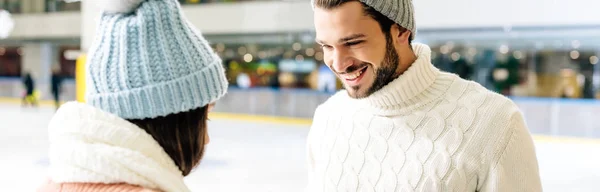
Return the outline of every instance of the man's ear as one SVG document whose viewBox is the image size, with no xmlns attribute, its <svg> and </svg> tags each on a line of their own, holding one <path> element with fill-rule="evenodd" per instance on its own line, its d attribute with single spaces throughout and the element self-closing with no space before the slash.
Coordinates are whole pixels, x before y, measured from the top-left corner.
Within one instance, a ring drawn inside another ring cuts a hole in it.
<svg viewBox="0 0 600 192">
<path fill-rule="evenodd" d="M 409 44 L 409 39 L 411 36 L 412 32 L 396 24 L 391 27 L 390 32 L 391 35 L 394 40 L 394 42 L 400 45 Z"/>
</svg>

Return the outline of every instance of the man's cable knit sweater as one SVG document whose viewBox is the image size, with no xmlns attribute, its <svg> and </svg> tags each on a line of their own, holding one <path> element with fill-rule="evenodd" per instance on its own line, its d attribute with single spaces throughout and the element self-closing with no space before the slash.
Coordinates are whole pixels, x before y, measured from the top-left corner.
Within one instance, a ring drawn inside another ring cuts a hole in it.
<svg viewBox="0 0 600 192">
<path fill-rule="evenodd" d="M 507 98 L 487 90 L 479 84 L 461 79 L 455 75 L 440 71 L 431 64 L 430 57 L 431 50 L 426 45 L 414 44 L 413 48 L 418 58 L 406 72 L 380 90 L 366 98 L 360 99 L 350 98 L 345 90 L 336 94 L 316 110 L 308 141 L 309 185 L 307 191 L 313 192 L 326 191 L 394 192 L 415 191 L 431 192 L 438 191 L 454 191 L 458 192 L 479 191 L 520 192 L 537 192 L 542 191 L 534 145 L 521 113 L 516 105 Z"/>
</svg>

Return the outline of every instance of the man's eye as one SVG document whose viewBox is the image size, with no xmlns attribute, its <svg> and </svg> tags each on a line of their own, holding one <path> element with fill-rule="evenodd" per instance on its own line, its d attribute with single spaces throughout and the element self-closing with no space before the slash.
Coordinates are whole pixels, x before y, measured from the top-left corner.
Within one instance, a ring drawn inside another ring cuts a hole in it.
<svg viewBox="0 0 600 192">
<path fill-rule="evenodd" d="M 352 42 L 348 42 L 344 45 L 348 46 L 352 46 L 360 44 L 364 42 L 365 41 L 356 41 Z"/>
</svg>

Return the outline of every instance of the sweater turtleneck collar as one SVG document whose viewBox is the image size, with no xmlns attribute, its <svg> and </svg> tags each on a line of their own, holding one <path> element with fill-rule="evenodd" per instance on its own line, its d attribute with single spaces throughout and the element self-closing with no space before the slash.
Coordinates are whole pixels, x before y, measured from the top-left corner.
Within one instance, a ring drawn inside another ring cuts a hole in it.
<svg viewBox="0 0 600 192">
<path fill-rule="evenodd" d="M 413 49 L 417 57 L 416 61 L 400 76 L 376 92 L 365 98 L 351 100 L 357 101 L 362 105 L 366 105 L 367 107 L 377 111 L 383 112 L 391 110 L 404 109 L 404 108 L 428 101 L 443 94 L 448 87 L 452 82 L 453 78 L 440 72 L 431 62 L 431 50 L 428 46 L 423 44 L 413 43 Z"/>
</svg>

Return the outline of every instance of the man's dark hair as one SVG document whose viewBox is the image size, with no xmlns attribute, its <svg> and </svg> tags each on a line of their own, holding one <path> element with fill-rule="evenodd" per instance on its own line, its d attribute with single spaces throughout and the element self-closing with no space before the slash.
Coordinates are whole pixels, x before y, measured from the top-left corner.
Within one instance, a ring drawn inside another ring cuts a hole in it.
<svg viewBox="0 0 600 192">
<path fill-rule="evenodd" d="M 378 22 L 382 31 L 386 35 L 386 39 L 391 37 L 391 27 L 397 24 L 403 34 L 407 29 L 398 25 L 397 23 L 373 8 L 373 7 L 367 5 L 357 0 L 314 0 L 314 6 L 320 8 L 328 10 L 336 8 L 341 6 L 346 3 L 351 2 L 360 2 L 363 7 L 363 11 L 366 15 L 371 17 Z M 412 44 L 412 35 L 409 39 L 409 44 Z"/>
</svg>

